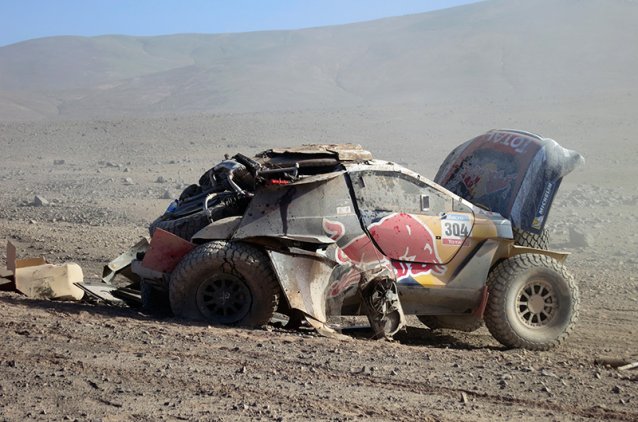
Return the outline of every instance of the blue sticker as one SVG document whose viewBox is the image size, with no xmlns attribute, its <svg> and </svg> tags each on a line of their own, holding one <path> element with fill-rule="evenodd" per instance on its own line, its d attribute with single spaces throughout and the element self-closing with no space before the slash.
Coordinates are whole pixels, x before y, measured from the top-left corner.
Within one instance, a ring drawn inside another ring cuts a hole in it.
<svg viewBox="0 0 638 422">
<path fill-rule="evenodd" d="M 470 219 L 469 215 L 465 214 L 447 214 L 442 218 L 447 220 L 462 221 L 469 221 Z"/>
</svg>

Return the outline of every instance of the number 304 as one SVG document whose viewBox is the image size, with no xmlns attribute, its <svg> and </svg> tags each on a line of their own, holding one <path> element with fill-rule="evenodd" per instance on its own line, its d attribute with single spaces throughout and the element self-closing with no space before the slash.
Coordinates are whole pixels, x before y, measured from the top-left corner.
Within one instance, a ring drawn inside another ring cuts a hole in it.
<svg viewBox="0 0 638 422">
<path fill-rule="evenodd" d="M 469 235 L 468 229 L 465 224 L 450 222 L 444 222 L 444 232 L 445 236 L 466 237 Z"/>
</svg>

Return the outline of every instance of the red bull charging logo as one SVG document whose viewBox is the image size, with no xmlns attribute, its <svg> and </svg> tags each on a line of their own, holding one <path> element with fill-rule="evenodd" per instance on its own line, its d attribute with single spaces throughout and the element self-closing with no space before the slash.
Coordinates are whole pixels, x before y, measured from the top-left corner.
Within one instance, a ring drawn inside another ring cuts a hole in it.
<svg viewBox="0 0 638 422">
<path fill-rule="evenodd" d="M 442 275 L 446 272 L 436 249 L 435 237 L 428 227 L 412 215 L 403 213 L 393 213 L 368 226 L 368 231 L 383 253 L 381 253 L 367 235 L 363 234 L 353 239 L 337 251 L 336 260 L 341 263 L 352 262 L 356 264 L 363 264 L 377 262 L 391 264 L 398 280 L 426 274 Z M 339 222 L 323 219 L 323 229 L 331 239 L 337 241 L 345 235 L 345 226 Z"/>
</svg>

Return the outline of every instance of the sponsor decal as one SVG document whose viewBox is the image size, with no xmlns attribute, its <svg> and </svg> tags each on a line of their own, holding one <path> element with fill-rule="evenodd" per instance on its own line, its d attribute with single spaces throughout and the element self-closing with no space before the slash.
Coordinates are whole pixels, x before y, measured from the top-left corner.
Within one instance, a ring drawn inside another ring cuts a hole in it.
<svg viewBox="0 0 638 422">
<path fill-rule="evenodd" d="M 440 216 L 446 220 L 463 221 L 469 221 L 470 219 L 469 215 L 465 214 L 444 214 Z"/>
<path fill-rule="evenodd" d="M 336 254 L 336 261 L 343 264 L 349 262 L 360 264 L 379 262 L 386 265 L 390 264 L 394 270 L 398 280 L 405 278 L 428 274 L 444 275 L 446 268 L 441 263 L 436 247 L 435 237 L 428 227 L 412 215 L 403 213 L 393 213 L 368 226 L 368 230 L 373 239 L 383 248 L 385 253 L 397 259 L 390 260 L 379 252 L 373 242 L 364 234 L 356 237 L 340 248 Z M 330 238 L 338 242 L 345 234 L 345 226 L 341 223 L 323 218 L 323 229 Z"/>
<path fill-rule="evenodd" d="M 503 145 L 509 147 L 516 152 L 520 154 L 524 153 L 532 141 L 528 137 L 517 134 L 508 133 L 500 132 L 493 132 L 488 136 L 488 141 L 493 143 Z"/>
<path fill-rule="evenodd" d="M 538 230 L 542 228 L 545 217 L 550 204 L 551 199 L 553 195 L 555 187 L 555 183 L 549 182 L 546 187 L 543 193 L 539 207 L 535 217 L 532 222 L 531 227 Z"/>
<path fill-rule="evenodd" d="M 443 245 L 462 246 L 466 238 L 469 237 L 472 226 L 469 216 L 462 214 L 449 214 L 444 216 L 441 222 L 441 241 Z"/>
<path fill-rule="evenodd" d="M 535 217 L 532 222 L 531 227 L 532 225 L 532 228 L 539 230 L 541 229 L 543 223 L 544 217 Z"/>
<path fill-rule="evenodd" d="M 537 213 L 537 216 L 544 216 L 546 212 L 551 197 L 554 189 L 554 183 L 550 182 L 549 182 L 544 190 L 540 206 Z"/>
<path fill-rule="evenodd" d="M 494 163 L 480 163 L 474 164 L 469 160 L 467 164 L 463 169 L 461 181 L 473 198 L 481 198 L 488 195 L 506 191 L 511 188 L 511 183 L 515 180 L 515 175 L 511 174 L 506 174 L 502 169 L 498 169 Z"/>
</svg>

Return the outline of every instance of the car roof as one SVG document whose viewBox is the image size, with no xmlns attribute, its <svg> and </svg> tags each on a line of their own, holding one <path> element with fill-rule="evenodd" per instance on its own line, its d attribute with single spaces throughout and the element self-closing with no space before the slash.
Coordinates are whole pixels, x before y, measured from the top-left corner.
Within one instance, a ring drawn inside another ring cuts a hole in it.
<svg viewBox="0 0 638 422">
<path fill-rule="evenodd" d="M 262 152 L 257 156 L 266 157 L 285 157 L 287 156 L 306 159 L 319 158 L 332 158 L 342 162 L 359 162 L 374 159 L 371 153 L 358 144 L 344 143 L 346 144 L 306 144 L 299 146 L 291 147 L 273 148 Z"/>
</svg>

